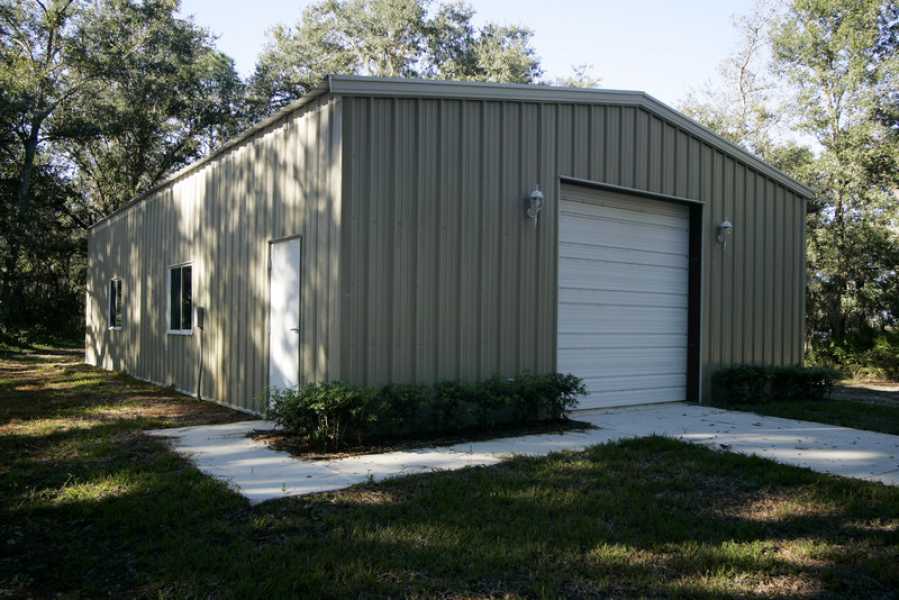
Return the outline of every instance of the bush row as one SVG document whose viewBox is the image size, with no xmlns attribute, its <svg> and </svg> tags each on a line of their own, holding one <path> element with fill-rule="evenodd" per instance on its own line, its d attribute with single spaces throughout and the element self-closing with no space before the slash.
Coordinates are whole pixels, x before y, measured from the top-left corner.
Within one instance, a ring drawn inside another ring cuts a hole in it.
<svg viewBox="0 0 899 600">
<path fill-rule="evenodd" d="M 299 436 L 315 447 L 334 450 L 348 444 L 360 444 L 377 440 L 408 437 L 423 438 L 468 430 L 488 430 L 497 427 L 563 419 L 569 410 L 576 406 L 578 396 L 586 392 L 583 382 L 573 375 L 557 374 L 538 375 L 525 374 L 510 378 L 495 378 L 477 383 L 444 382 L 433 385 L 389 385 L 378 388 L 350 385 L 339 382 L 308 384 L 296 389 L 270 392 L 268 416 L 291 434 Z"/>
<path fill-rule="evenodd" d="M 840 373 L 832 369 L 820 367 L 777 367 L 746 365 L 740 365 L 717 370 L 712 377 L 712 389 L 713 399 L 718 403 L 762 403 L 795 400 L 823 400 L 829 398 L 834 385 L 840 378 Z"/>
</svg>

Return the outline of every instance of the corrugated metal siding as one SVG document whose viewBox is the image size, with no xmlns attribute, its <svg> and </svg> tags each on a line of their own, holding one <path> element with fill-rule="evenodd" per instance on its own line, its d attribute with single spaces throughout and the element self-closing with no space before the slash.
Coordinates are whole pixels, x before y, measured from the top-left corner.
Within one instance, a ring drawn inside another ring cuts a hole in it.
<svg viewBox="0 0 899 600">
<path fill-rule="evenodd" d="M 194 393 L 201 335 L 183 336 L 167 335 L 167 266 L 190 261 L 194 264 L 194 303 L 208 310 L 202 355 L 203 397 L 245 409 L 259 411 L 261 396 L 267 384 L 268 241 L 286 236 L 302 234 L 302 295 L 303 317 L 301 375 L 305 380 L 321 380 L 340 371 L 337 303 L 340 264 L 338 248 L 341 216 L 341 100 L 327 97 L 300 109 L 92 230 L 89 242 L 86 357 L 88 363 L 129 372 L 135 376 Z M 108 331 L 106 312 L 108 280 L 113 277 L 123 278 L 126 315 L 123 330 Z"/>
<path fill-rule="evenodd" d="M 635 188 L 703 202 L 703 254 L 702 361 L 706 377 L 715 367 L 738 362 L 791 363 L 800 362 L 804 288 L 801 271 L 805 200 L 730 156 L 640 107 L 480 100 L 344 97 L 344 212 L 348 226 L 343 230 L 342 329 L 341 378 L 360 383 L 484 378 L 492 375 L 554 370 L 557 272 L 557 208 L 560 177 L 564 176 Z M 547 203 L 536 230 L 524 214 L 526 199 L 536 183 L 543 186 Z M 736 227 L 725 251 L 716 241 L 716 225 L 727 217 Z"/>
</svg>

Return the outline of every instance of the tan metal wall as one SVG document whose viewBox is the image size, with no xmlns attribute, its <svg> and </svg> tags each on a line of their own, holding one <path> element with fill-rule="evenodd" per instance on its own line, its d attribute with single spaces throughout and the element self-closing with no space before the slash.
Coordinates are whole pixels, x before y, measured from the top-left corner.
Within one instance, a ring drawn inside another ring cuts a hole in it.
<svg viewBox="0 0 899 600">
<path fill-rule="evenodd" d="M 804 284 L 803 241 L 805 200 L 785 187 L 641 107 L 508 101 L 344 96 L 344 211 L 341 322 L 341 378 L 360 383 L 473 379 L 522 371 L 547 371 L 555 368 L 557 205 L 561 175 L 703 201 L 703 289 L 701 360 L 706 378 L 715 367 L 736 362 L 797 363 L 801 358 Z M 537 230 L 524 216 L 525 200 L 536 183 L 544 186 L 546 205 Z M 716 241 L 716 225 L 727 217 L 736 227 L 725 251 Z"/>
<path fill-rule="evenodd" d="M 89 273 L 86 309 L 86 361 L 105 368 L 123 370 L 135 376 L 194 393 L 198 362 L 203 362 L 203 397 L 248 410 L 258 410 L 268 376 L 268 244 L 271 239 L 302 234 L 302 303 L 301 376 L 306 380 L 321 380 L 339 373 L 337 294 L 340 274 L 339 241 L 341 214 L 341 100 L 327 95 L 276 122 L 92 230 L 89 242 Z M 193 261 L 194 303 L 207 309 L 202 358 L 199 353 L 200 335 L 184 336 L 166 335 L 168 265 Z M 109 331 L 107 321 L 108 283 L 111 277 L 122 277 L 126 322 L 121 331 Z"/>
<path fill-rule="evenodd" d="M 203 360 L 205 397 L 255 411 L 267 381 L 267 261 L 269 240 L 295 234 L 303 235 L 301 372 L 304 380 L 341 379 L 358 383 L 467 379 L 555 368 L 557 210 L 560 177 L 572 177 L 703 201 L 702 361 L 706 377 L 716 366 L 735 362 L 794 363 L 801 359 L 804 282 L 803 241 L 805 200 L 787 188 L 674 125 L 637 106 L 514 101 L 324 96 L 273 124 L 94 229 L 90 238 L 86 354 L 88 362 L 189 391 L 194 390 L 198 360 Z M 166 336 L 166 282 L 168 265 L 193 260 L 195 303 L 209 310 L 202 358 L 198 353 L 199 337 Z M 108 331 L 106 321 L 108 280 L 122 276 L 127 319 L 122 331 Z M 526 197 L 536 184 L 543 186 L 547 202 L 536 230 L 524 215 Z M 715 242 L 715 225 L 727 217 L 736 227 L 726 250 Z"/>
</svg>

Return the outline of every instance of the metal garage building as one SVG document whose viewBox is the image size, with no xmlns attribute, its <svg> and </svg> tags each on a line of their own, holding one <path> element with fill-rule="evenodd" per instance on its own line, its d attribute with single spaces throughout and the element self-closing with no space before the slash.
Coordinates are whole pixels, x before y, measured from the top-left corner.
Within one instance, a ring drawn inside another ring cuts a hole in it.
<svg viewBox="0 0 899 600">
<path fill-rule="evenodd" d="M 810 190 L 644 93 L 473 83 L 333 77 L 323 87 L 162 183 L 90 230 L 86 362 L 195 393 L 245 410 L 260 411 L 265 388 L 331 379 L 363 384 L 485 378 L 493 375 L 558 370 L 583 376 L 591 392 L 582 408 L 703 398 L 709 374 L 718 366 L 738 362 L 793 364 L 801 361 L 804 312 L 804 223 Z"/>
</svg>

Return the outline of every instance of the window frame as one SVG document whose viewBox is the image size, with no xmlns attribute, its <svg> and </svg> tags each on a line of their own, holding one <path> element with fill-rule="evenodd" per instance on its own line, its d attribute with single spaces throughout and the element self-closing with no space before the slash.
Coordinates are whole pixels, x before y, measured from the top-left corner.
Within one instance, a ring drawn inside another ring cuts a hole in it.
<svg viewBox="0 0 899 600">
<path fill-rule="evenodd" d="M 194 266 L 192 261 L 187 261 L 170 265 L 166 269 L 165 273 L 166 281 L 166 331 L 167 335 L 189 336 L 193 335 L 193 330 L 196 319 L 196 308 L 193 300 L 194 294 Z M 182 306 L 181 316 L 182 322 L 184 317 L 183 310 L 184 293 L 183 276 L 183 270 L 186 266 L 191 268 L 191 297 L 190 320 L 191 327 L 188 329 L 172 329 L 171 315 L 172 307 L 172 272 L 177 269 L 181 272 L 180 295 L 179 302 Z"/>
<path fill-rule="evenodd" d="M 108 330 L 117 331 L 123 329 L 124 317 L 124 307 L 122 301 L 122 278 L 117 276 L 111 278 L 107 287 L 107 316 Z M 114 284 L 118 285 L 114 296 L 112 289 Z M 115 297 L 115 306 L 113 306 L 113 300 Z"/>
</svg>

